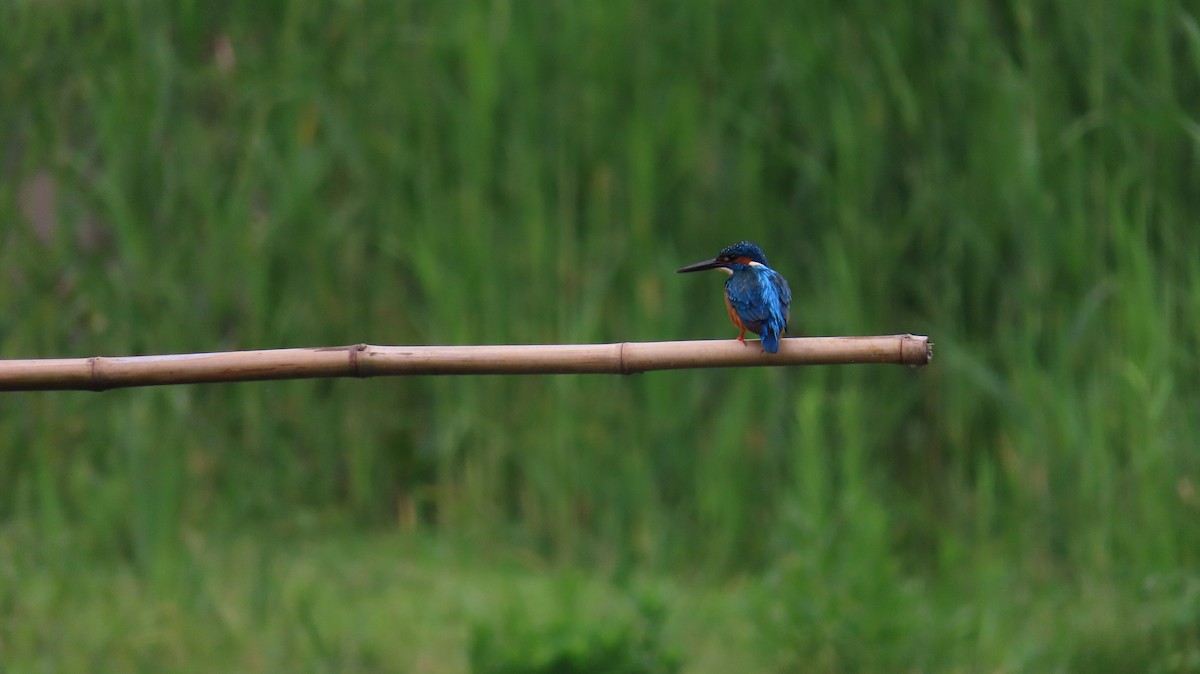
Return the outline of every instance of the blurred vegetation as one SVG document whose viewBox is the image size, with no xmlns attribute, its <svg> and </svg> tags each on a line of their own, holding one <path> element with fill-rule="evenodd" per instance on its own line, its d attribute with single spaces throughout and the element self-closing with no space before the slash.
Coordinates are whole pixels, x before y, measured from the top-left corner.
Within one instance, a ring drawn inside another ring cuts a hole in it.
<svg viewBox="0 0 1200 674">
<path fill-rule="evenodd" d="M 793 331 L 802 334 L 931 334 L 938 358 L 925 370 L 862 367 L 661 373 L 634 377 L 433 378 L 176 387 L 103 393 L 6 394 L 0 401 L 0 649 L 17 668 L 92 672 L 99 661 L 115 669 L 465 671 L 469 617 L 431 601 L 427 611 L 388 613 L 379 598 L 403 602 L 428 582 L 480 583 L 492 600 L 531 577 L 588 572 L 618 597 L 632 581 L 667 578 L 665 651 L 680 650 L 685 671 L 921 671 L 1200 671 L 1200 9 L 1180 1 L 827 3 L 505 2 L 11 2 L 0 4 L 0 357 L 57 357 L 346 344 L 576 342 L 729 337 L 718 278 L 677 278 L 672 270 L 744 237 L 760 242 L 794 289 Z M 566 596 L 527 604 L 531 614 L 574 616 Z M 492 567 L 501 550 L 524 560 L 499 578 Z M 459 540 L 462 556 L 423 548 Z"/>
<path fill-rule="evenodd" d="M 483 674 L 580 674 L 594 672 L 608 672 L 614 674 L 672 674 L 680 670 L 679 656 L 663 647 L 662 638 L 665 610 L 658 598 L 648 594 L 631 597 L 634 607 L 623 614 L 617 611 L 598 612 L 596 599 L 587 597 L 578 580 L 569 579 L 555 589 L 569 609 L 560 616 L 551 611 L 548 619 L 541 607 L 531 610 L 523 600 L 521 605 L 508 607 L 496 622 L 480 622 L 472 627 L 469 654 L 471 671 Z"/>
</svg>

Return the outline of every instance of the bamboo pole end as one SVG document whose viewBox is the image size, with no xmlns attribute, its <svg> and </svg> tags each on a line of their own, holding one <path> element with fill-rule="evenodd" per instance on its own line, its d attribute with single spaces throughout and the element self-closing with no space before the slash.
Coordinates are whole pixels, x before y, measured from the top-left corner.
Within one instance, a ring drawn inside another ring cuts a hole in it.
<svg viewBox="0 0 1200 674">
<path fill-rule="evenodd" d="M 907 365 L 915 367 L 927 365 L 932 361 L 934 344 L 930 342 L 928 336 L 920 335 L 906 334 L 900 336 L 901 342 L 901 363 Z"/>
</svg>

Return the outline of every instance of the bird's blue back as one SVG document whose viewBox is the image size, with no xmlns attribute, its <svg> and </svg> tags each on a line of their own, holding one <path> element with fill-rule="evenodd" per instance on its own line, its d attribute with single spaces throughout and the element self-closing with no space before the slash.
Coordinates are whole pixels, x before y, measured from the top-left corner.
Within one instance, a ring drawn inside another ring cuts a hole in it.
<svg viewBox="0 0 1200 674">
<path fill-rule="evenodd" d="M 791 293 L 786 280 L 777 272 L 764 265 L 737 264 L 731 266 L 732 275 L 726 280 L 725 289 L 729 302 L 747 328 L 761 337 L 764 350 L 770 353 L 778 353 L 779 341 L 788 324 Z"/>
</svg>

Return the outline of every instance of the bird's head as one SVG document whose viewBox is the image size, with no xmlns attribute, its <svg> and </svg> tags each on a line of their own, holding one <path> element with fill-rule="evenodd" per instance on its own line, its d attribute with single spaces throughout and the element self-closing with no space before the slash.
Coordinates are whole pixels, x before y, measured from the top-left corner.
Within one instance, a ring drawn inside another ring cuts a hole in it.
<svg viewBox="0 0 1200 674">
<path fill-rule="evenodd" d="M 685 273 L 713 269 L 718 269 L 730 273 L 746 266 L 756 265 L 767 266 L 767 260 L 762 250 L 757 244 L 747 241 L 743 241 L 724 248 L 716 257 L 689 265 L 677 270 L 677 273 Z"/>
</svg>

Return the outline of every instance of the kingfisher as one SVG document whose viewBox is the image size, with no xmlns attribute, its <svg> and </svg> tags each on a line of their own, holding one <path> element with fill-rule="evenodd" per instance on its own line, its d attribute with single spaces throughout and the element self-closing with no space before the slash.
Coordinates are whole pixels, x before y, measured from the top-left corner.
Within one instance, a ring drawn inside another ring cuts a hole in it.
<svg viewBox="0 0 1200 674">
<path fill-rule="evenodd" d="M 763 348 L 767 353 L 778 353 L 781 335 L 787 330 L 791 292 L 784 277 L 769 267 L 764 253 L 758 245 L 747 240 L 725 247 L 716 257 L 680 268 L 676 273 L 685 273 L 711 269 L 718 269 L 730 275 L 725 284 L 725 297 L 729 318 L 741 332 L 737 338 L 745 346 L 745 334 L 747 330 L 760 335 Z"/>
</svg>

